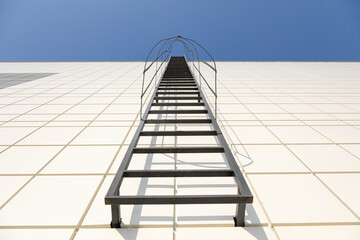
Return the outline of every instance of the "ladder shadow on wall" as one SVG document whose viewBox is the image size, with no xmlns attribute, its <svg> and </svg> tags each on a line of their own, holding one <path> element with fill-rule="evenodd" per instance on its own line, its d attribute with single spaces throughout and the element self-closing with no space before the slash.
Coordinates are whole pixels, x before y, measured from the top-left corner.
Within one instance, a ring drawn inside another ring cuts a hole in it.
<svg viewBox="0 0 360 240">
<path fill-rule="evenodd" d="M 149 225 L 158 226 L 156 225 L 171 227 L 171 224 L 164 224 L 164 222 L 173 222 L 173 216 L 145 215 L 143 209 L 145 205 L 134 205 L 132 210 L 130 222 L 131 227 L 139 227 Z M 187 169 L 191 168 L 200 169 L 224 169 L 228 168 L 224 154 L 221 153 L 221 161 L 214 162 L 212 161 L 202 161 L 197 158 L 191 161 L 183 160 L 180 155 L 177 161 L 178 165 L 186 168 Z M 175 158 L 174 158 L 173 154 L 147 154 L 143 169 L 151 170 L 149 169 L 164 169 L 164 166 L 168 166 L 167 170 L 174 165 Z M 227 214 L 219 215 L 200 215 L 187 216 L 185 215 L 177 217 L 177 221 L 182 222 L 185 226 L 187 222 L 198 222 L 200 227 L 202 222 L 220 222 L 224 220 L 233 218 L 233 213 L 235 210 L 235 205 L 233 205 L 233 209 Z M 138 187 L 136 195 L 144 195 L 148 189 L 152 188 L 165 189 L 173 188 L 173 185 L 168 184 L 149 184 L 149 178 L 142 178 Z M 231 188 L 236 189 L 237 186 L 235 182 L 232 184 L 197 184 L 195 181 L 195 184 L 187 185 L 179 185 L 178 188 L 186 189 L 209 188 L 213 187 L 222 188 Z M 246 207 L 246 214 L 245 219 L 248 224 L 259 223 L 260 221 L 253 206 L 249 203 Z M 266 235 L 263 229 L 257 227 L 256 231 L 250 229 L 247 231 L 256 237 L 261 237 L 261 239 L 266 239 Z M 160 146 L 164 146 L 164 137 L 152 136 L 149 145 L 154 146 L 160 143 Z M 164 157 L 170 161 L 156 161 L 156 155 Z M 160 130 L 160 126 L 156 125 L 154 130 L 156 131 Z M 214 137 L 215 141 L 219 144 L 216 137 Z M 161 119 L 161 115 L 158 115 L 158 119 Z M 232 138 L 229 143 L 233 143 Z M 247 152 L 244 146 L 243 147 L 246 153 Z M 248 154 L 247 158 L 251 159 Z M 246 232 L 249 228 L 245 228 Z M 240 155 L 239 151 L 236 152 Z"/>
</svg>

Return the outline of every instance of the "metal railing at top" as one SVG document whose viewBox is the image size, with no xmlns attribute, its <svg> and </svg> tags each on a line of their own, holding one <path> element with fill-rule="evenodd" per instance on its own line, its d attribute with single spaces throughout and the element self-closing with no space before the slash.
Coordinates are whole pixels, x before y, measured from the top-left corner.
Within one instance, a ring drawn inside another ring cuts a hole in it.
<svg viewBox="0 0 360 240">
<path fill-rule="evenodd" d="M 151 49 L 147 57 L 144 65 L 142 86 L 141 95 L 140 119 L 143 120 L 143 109 L 142 111 L 143 103 L 143 98 L 149 88 L 156 78 L 155 83 L 160 80 L 165 71 L 167 66 L 164 65 L 164 63 L 169 61 L 172 55 L 172 47 L 175 42 L 179 42 L 183 44 L 184 48 L 184 56 L 192 73 L 195 78 L 196 78 L 198 74 L 198 82 L 201 89 L 203 80 L 206 84 L 206 85 L 210 90 L 213 94 L 215 98 L 214 111 L 215 109 L 215 118 L 217 118 L 217 70 L 215 61 L 213 58 L 205 48 L 194 40 L 180 36 L 175 36 L 177 37 L 172 37 L 161 40 Z M 214 73 L 214 90 L 210 85 L 201 72 L 201 63 L 210 68 Z M 146 87 L 145 88 L 146 73 L 155 65 L 154 73 Z M 155 58 L 150 64 L 149 59 L 151 55 L 157 47 L 159 49 Z M 210 62 L 200 58 L 198 49 L 199 50 L 206 54 L 205 56 L 210 58 Z"/>
</svg>

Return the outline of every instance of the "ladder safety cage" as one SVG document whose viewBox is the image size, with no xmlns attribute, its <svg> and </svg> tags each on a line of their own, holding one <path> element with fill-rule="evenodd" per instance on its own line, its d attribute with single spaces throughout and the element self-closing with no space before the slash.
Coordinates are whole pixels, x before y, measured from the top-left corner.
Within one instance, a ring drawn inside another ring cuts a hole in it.
<svg viewBox="0 0 360 240">
<path fill-rule="evenodd" d="M 144 67 L 140 101 L 140 123 L 127 150 L 105 197 L 105 204 L 111 205 L 111 228 L 121 228 L 121 222 L 120 205 L 155 204 L 236 204 L 236 210 L 234 220 L 236 226 L 245 226 L 245 213 L 246 203 L 253 203 L 253 196 L 227 143 L 217 122 L 217 70 L 215 61 L 209 53 L 197 42 L 188 38 L 177 36 L 160 40 L 151 50 L 146 59 Z M 237 185 L 237 194 L 219 195 L 173 195 L 159 196 L 155 195 L 135 196 L 119 195 L 120 187 L 125 177 L 129 178 L 136 177 L 233 177 Z M 230 169 L 192 170 L 128 170 L 133 154 L 156 154 L 159 153 L 223 153 Z M 216 136 L 219 146 L 196 147 L 137 147 L 140 137 L 145 136 Z M 212 130 L 207 131 L 143 131 L 145 124 L 211 124 Z M 204 114 L 208 118 L 147 119 L 150 114 L 196 114 Z M 202 63 L 214 72 L 215 85 L 213 89 L 200 71 L 200 63 Z M 192 109 L 178 110 L 151 110 L 152 106 L 201 106 L 205 109 L 196 110 Z M 214 115 L 202 88 L 203 80 L 215 98 Z M 183 57 L 172 57 L 172 45 L 177 41 L 183 44 L 185 53 Z M 143 98 L 152 84 L 155 88 L 150 98 L 148 106 L 143 112 Z M 154 73 L 145 87 L 146 73 L 154 66 Z M 203 50 L 212 62 L 208 62 L 200 58 L 198 50 Z M 157 54 L 153 61 L 149 63 L 149 57 L 158 46 Z M 174 103 L 167 100 L 176 100 Z M 187 100 L 178 102 L 177 100 Z"/>
</svg>

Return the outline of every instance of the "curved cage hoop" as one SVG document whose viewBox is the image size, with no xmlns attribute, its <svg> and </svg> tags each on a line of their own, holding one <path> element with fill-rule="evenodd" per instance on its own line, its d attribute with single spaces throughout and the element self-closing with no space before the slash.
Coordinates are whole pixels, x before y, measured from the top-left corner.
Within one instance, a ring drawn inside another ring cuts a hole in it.
<svg viewBox="0 0 360 240">
<path fill-rule="evenodd" d="M 201 88 L 203 80 L 214 96 L 215 100 L 214 108 L 215 112 L 215 118 L 217 118 L 217 69 L 215 60 L 205 48 L 197 42 L 191 39 L 180 36 L 176 36 L 174 37 L 166 38 L 159 41 L 154 45 L 148 54 L 144 65 L 140 101 L 140 117 L 143 121 L 143 98 L 145 94 L 150 87 L 153 82 L 155 85 L 165 71 L 166 67 L 165 67 L 169 61 L 172 55 L 172 47 L 175 42 L 179 42 L 183 44 L 184 50 L 184 56 L 194 76 L 197 77 Z M 214 75 L 214 88 L 212 88 L 206 79 L 201 71 L 200 64 L 202 63 L 213 71 Z M 199 57 L 199 50 L 201 50 L 211 59 L 210 63 Z M 149 83 L 145 86 L 146 74 L 151 68 L 155 73 L 151 75 Z M 149 59 L 152 54 L 159 47 L 156 57 L 150 63 Z"/>
</svg>

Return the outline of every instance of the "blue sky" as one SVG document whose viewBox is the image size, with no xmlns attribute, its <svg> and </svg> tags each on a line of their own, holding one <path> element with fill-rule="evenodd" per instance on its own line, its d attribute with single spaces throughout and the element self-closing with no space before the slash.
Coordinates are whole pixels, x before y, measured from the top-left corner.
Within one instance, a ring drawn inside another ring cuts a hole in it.
<svg viewBox="0 0 360 240">
<path fill-rule="evenodd" d="M 141 1 L 130 0 L 0 0 L 0 61 L 143 61 L 151 47 L 160 39 L 176 35 L 182 35 L 196 40 L 204 45 L 212 54 L 216 60 L 265 61 L 360 61 L 360 0 L 226 0 L 218 1 L 206 0 L 145 0 Z"/>
</svg>

